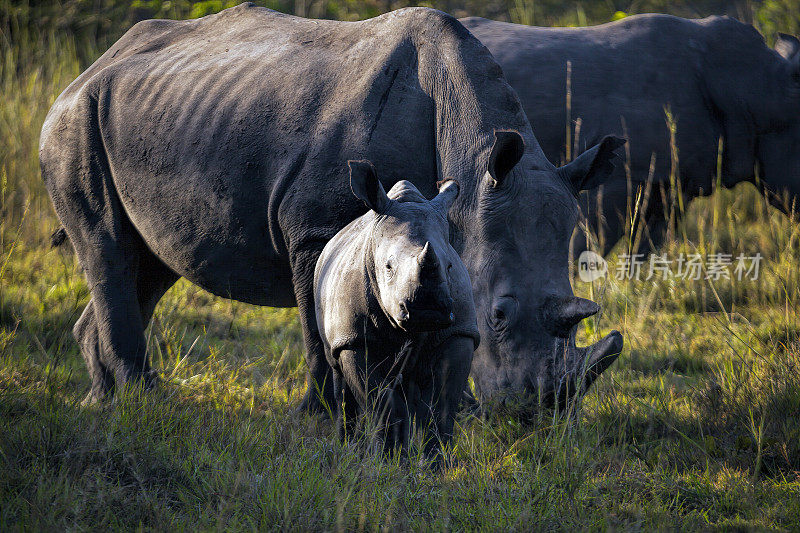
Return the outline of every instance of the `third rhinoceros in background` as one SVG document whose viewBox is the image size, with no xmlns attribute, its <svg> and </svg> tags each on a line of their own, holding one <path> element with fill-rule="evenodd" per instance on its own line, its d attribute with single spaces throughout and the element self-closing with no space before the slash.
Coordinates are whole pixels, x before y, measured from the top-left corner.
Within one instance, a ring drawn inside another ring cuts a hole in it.
<svg viewBox="0 0 800 533">
<path fill-rule="evenodd" d="M 328 242 L 318 260 L 314 280 L 316 317 L 327 359 L 333 370 L 337 425 L 342 438 L 354 428 L 359 416 L 367 412 L 376 416 L 383 438 L 384 451 L 407 450 L 412 418 L 416 427 L 427 433 L 425 452 L 432 459 L 440 441 L 446 443 L 451 437 L 458 403 L 467 384 L 473 353 L 479 339 L 469 276 L 459 256 L 449 243 L 447 213 L 459 190 L 457 181 L 446 181 L 435 198 L 429 202 L 409 181 L 397 181 L 387 196 L 370 162 L 350 161 L 352 192 L 371 209 L 344 228 Z M 440 348 L 448 329 L 460 332 L 460 340 L 446 351 Z"/>
<path fill-rule="evenodd" d="M 563 160 L 567 152 L 566 141 L 580 153 L 606 134 L 621 134 L 629 139 L 631 185 L 621 165 L 600 191 L 596 188 L 582 195 L 581 208 L 595 234 L 600 234 L 602 253 L 606 253 L 625 232 L 624 218 L 638 186 L 647 181 L 654 153 L 654 182 L 644 214 L 652 241 L 643 239 L 643 254 L 662 241 L 666 225 L 670 192 L 661 195 L 660 185 L 669 186 L 672 157 L 665 110 L 671 112 L 676 128 L 678 174 L 685 199 L 711 193 L 717 170 L 719 141 L 722 137 L 722 184 L 728 188 L 742 181 L 753 181 L 758 167 L 760 188 L 774 206 L 789 213 L 800 190 L 800 40 L 790 35 L 779 35 L 775 50 L 768 48 L 757 29 L 724 16 L 690 20 L 667 15 L 648 14 L 629 17 L 616 22 L 585 28 L 539 28 L 475 18 L 462 19 L 462 23 L 489 48 L 519 96 L 546 155 L 553 161 Z M 571 110 L 566 107 L 568 62 L 570 66 Z M 574 253 L 585 249 L 585 239 L 575 238 Z M 568 142 L 567 121 L 571 130 Z"/>
</svg>

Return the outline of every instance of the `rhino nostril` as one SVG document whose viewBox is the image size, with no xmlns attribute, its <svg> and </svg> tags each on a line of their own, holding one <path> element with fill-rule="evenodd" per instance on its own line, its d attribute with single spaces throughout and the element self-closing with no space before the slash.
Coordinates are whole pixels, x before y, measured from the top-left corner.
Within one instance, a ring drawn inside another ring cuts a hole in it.
<svg viewBox="0 0 800 533">
<path fill-rule="evenodd" d="M 400 319 L 402 320 L 406 320 L 409 318 L 409 314 L 407 304 L 404 300 L 401 300 L 398 305 L 399 305 L 400 311 Z"/>
</svg>

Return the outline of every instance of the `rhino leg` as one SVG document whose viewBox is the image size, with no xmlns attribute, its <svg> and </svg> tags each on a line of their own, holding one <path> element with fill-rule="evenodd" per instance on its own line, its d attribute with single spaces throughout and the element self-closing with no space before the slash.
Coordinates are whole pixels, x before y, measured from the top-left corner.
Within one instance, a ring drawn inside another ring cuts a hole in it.
<svg viewBox="0 0 800 533">
<path fill-rule="evenodd" d="M 383 444 L 383 452 L 386 457 L 398 452 L 404 457 L 407 456 L 410 437 L 410 414 L 406 401 L 398 386 L 384 389 L 380 394 L 376 403 L 378 415 L 384 415 L 379 421 L 380 427 L 380 437 Z"/>
<path fill-rule="evenodd" d="M 148 251 L 140 256 L 137 280 L 137 296 L 143 323 L 145 327 L 149 324 L 157 304 L 165 293 L 171 288 L 180 277 L 166 266 L 160 259 Z"/>
<path fill-rule="evenodd" d="M 595 249 L 603 255 L 607 255 L 621 239 L 627 239 L 626 228 L 626 213 L 630 203 L 630 209 L 635 210 L 636 194 L 634 190 L 629 200 L 626 182 L 605 184 L 602 188 L 582 192 L 580 197 L 581 225 L 588 227 L 591 236 L 588 240 L 596 242 L 596 247 L 590 245 L 584 232 L 582 228 L 577 228 L 572 237 L 571 246 L 572 262 L 576 261 L 584 250 Z M 633 239 L 638 239 L 638 246 L 634 253 L 639 253 L 646 257 L 663 244 L 667 227 L 663 204 L 661 197 L 669 192 L 663 192 L 653 185 L 648 199 L 640 198 L 640 209 L 647 209 L 644 217 L 645 225 L 637 235 L 629 236 Z"/>
<path fill-rule="evenodd" d="M 317 260 L 325 244 L 316 243 L 292 255 L 293 283 L 306 351 L 305 356 L 308 368 L 307 389 L 303 399 L 299 407 L 299 411 L 315 414 L 328 412 L 327 407 L 334 406 L 333 379 L 332 370 L 326 359 L 323 343 L 317 327 L 313 288 L 314 272 Z"/>
<path fill-rule="evenodd" d="M 354 435 L 361 414 L 366 410 L 375 423 L 376 439 L 372 440 L 373 435 L 366 435 L 385 455 L 389 456 L 398 451 L 406 457 L 410 438 L 411 418 L 409 408 L 398 377 L 388 378 L 380 365 L 368 365 L 368 354 L 366 349 L 344 349 L 339 352 L 339 369 L 333 370 L 337 408 L 337 419 L 340 435 Z M 349 376 L 350 384 L 343 376 Z"/>
<path fill-rule="evenodd" d="M 668 223 L 662 214 L 654 214 L 647 218 L 645 227 L 642 232 L 640 239 L 638 248 L 636 253 L 640 254 L 646 258 L 650 254 L 658 250 L 664 242 L 666 234 Z"/>
<path fill-rule="evenodd" d="M 416 376 L 420 394 L 415 407 L 416 426 L 427 433 L 424 446 L 425 457 L 437 463 L 441 460 L 441 446 L 447 444 L 453 436 L 455 417 L 467 386 L 467 381 L 471 366 L 474 349 L 474 342 L 472 338 L 461 336 L 454 336 L 435 348 L 433 353 L 429 354 L 433 360 L 433 365 L 425 366 Z"/>
<path fill-rule="evenodd" d="M 90 391 L 83 402 L 84 405 L 92 404 L 104 400 L 113 392 L 114 384 L 113 374 L 101 360 L 98 330 L 93 305 L 93 300 L 90 300 L 73 329 L 73 333 L 86 364 L 91 380 L 91 386 Z"/>
<path fill-rule="evenodd" d="M 337 431 L 339 438 L 343 443 L 348 437 L 353 438 L 359 413 L 359 405 L 356 398 L 344 379 L 340 371 L 333 370 L 334 393 L 336 406 L 335 412 Z"/>
<path fill-rule="evenodd" d="M 125 361 L 119 361 L 113 353 L 107 353 L 101 349 L 101 337 L 96 308 L 98 304 L 93 296 L 73 329 L 73 333 L 79 345 L 91 378 L 91 389 L 84 403 L 89 404 L 104 400 L 112 393 L 115 387 L 115 374 L 121 365 L 125 367 Z M 139 253 L 135 286 L 136 296 L 141 323 L 144 327 L 148 324 L 158 302 L 163 295 L 177 280 L 178 276 L 170 270 L 156 257 L 150 252 L 143 250 Z M 135 357 L 145 357 L 141 371 L 147 381 L 152 381 L 146 354 Z M 127 381 L 136 371 L 126 370 L 127 374 L 123 379 Z M 136 363 L 127 365 L 136 368 Z"/>
</svg>

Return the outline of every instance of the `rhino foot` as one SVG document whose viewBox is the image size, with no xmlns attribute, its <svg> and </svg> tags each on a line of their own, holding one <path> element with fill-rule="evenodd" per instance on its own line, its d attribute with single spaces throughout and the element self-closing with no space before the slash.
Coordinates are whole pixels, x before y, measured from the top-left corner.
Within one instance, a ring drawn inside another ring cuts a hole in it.
<svg viewBox="0 0 800 533">
<path fill-rule="evenodd" d="M 105 402 L 106 398 L 106 395 L 99 395 L 92 391 L 90 391 L 86 396 L 80 403 L 81 407 L 92 407 L 97 406 Z"/>
<path fill-rule="evenodd" d="M 320 416 L 324 418 L 332 418 L 333 403 L 327 404 L 331 407 L 328 407 L 320 398 L 318 391 L 310 387 L 307 391 L 299 406 L 295 410 L 296 413 L 301 414 L 307 414 L 313 416 Z"/>
</svg>

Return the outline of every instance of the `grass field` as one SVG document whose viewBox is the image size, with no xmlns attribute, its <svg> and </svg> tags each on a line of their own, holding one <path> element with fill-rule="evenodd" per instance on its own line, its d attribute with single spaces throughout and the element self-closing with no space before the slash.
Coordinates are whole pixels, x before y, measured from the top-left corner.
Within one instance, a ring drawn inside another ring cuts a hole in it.
<svg viewBox="0 0 800 533">
<path fill-rule="evenodd" d="M 88 377 L 70 330 L 88 299 L 87 288 L 69 246 L 50 250 L 47 235 L 58 226 L 38 177 L 37 148 L 39 126 L 56 95 L 81 71 L 76 46 L 62 42 L 56 47 L 4 47 L 0 75 L 0 164 L 2 224 L 0 238 L 0 530 L 129 529 L 324 529 L 328 530 L 463 529 L 648 529 L 798 530 L 800 522 L 800 322 L 796 311 L 800 285 L 800 230 L 767 206 L 749 185 L 692 203 L 674 240 L 661 253 L 762 253 L 759 280 L 616 280 L 613 275 L 592 285 L 575 281 L 576 292 L 602 303 L 602 315 L 587 322 L 579 334 L 585 343 L 617 328 L 625 335 L 625 352 L 569 417 L 543 413 L 535 427 L 522 427 L 511 417 L 463 417 L 449 453 L 456 465 L 436 474 L 414 462 L 401 466 L 336 441 L 331 423 L 292 414 L 305 387 L 301 335 L 295 310 L 258 308 L 217 298 L 183 281 L 166 295 L 148 332 L 151 357 L 164 386 L 144 395 L 133 392 L 109 405 L 83 409 L 80 404 L 88 389 Z"/>
</svg>

